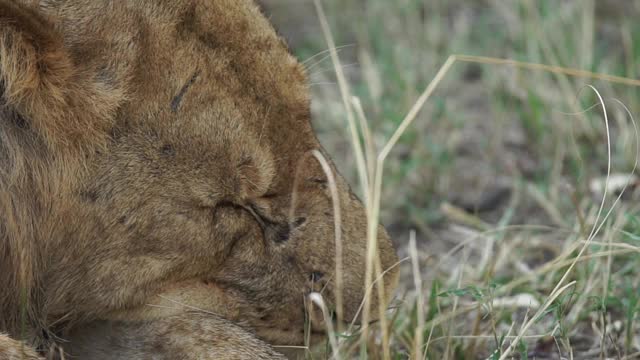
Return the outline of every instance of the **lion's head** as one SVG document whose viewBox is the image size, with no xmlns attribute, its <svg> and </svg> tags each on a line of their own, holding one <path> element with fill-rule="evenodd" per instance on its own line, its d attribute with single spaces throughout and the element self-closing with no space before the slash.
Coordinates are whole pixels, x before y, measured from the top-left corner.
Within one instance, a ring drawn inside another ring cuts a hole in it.
<svg viewBox="0 0 640 360">
<path fill-rule="evenodd" d="M 318 160 L 318 153 L 324 153 L 311 127 L 308 88 L 304 69 L 250 0 L 188 0 L 154 1 L 65 0 L 18 1 L 0 0 L 0 288 L 0 329 L 18 337 L 25 317 L 31 340 L 37 342 L 96 320 L 158 319 L 179 314 L 182 307 L 161 306 L 169 301 L 208 311 L 252 329 L 261 339 L 274 344 L 299 344 L 304 341 L 305 297 L 312 291 L 322 292 L 330 306 L 335 306 L 336 267 L 334 206 L 327 175 Z M 367 225 L 364 207 L 330 163 L 336 181 L 341 219 L 344 319 L 353 320 L 363 299 Z M 379 226 L 377 235 L 382 269 L 391 268 L 397 259 L 386 232 Z M 383 284 L 389 294 L 395 285 L 396 271 L 390 270 Z M 320 332 L 324 326 L 312 317 L 311 332 Z"/>
</svg>

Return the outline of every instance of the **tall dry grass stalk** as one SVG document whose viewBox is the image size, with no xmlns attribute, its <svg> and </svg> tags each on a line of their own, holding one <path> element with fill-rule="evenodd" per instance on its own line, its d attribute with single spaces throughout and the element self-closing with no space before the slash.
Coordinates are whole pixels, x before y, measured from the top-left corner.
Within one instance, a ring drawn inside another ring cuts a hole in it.
<svg viewBox="0 0 640 360">
<path fill-rule="evenodd" d="M 416 291 L 417 323 L 417 327 L 414 336 L 414 344 L 413 353 L 415 359 L 423 359 L 423 335 L 425 322 L 424 305 L 424 298 L 422 294 L 423 289 L 418 252 L 416 244 L 416 240 L 415 231 L 412 231 L 410 237 L 409 246 L 409 250 L 412 266 L 412 271 L 414 279 L 414 284 Z"/>
</svg>

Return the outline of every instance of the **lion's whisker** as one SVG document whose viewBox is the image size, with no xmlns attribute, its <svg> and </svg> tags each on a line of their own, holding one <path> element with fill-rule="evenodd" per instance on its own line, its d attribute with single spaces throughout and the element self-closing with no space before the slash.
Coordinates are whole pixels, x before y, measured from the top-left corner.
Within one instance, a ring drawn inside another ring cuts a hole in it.
<svg viewBox="0 0 640 360">
<path fill-rule="evenodd" d="M 310 87 L 320 85 L 336 85 L 336 83 L 334 82 L 318 82 L 314 83 L 310 83 L 309 86 Z"/>
<path fill-rule="evenodd" d="M 283 348 L 296 349 L 309 350 L 309 347 L 307 346 L 303 346 L 285 345 L 274 345 L 271 347 L 276 348 Z"/>
<path fill-rule="evenodd" d="M 271 106 L 269 106 L 266 111 L 266 113 L 264 117 L 262 126 L 258 139 L 258 145 L 261 145 L 262 138 L 266 127 L 268 118 L 271 111 Z"/>
<path fill-rule="evenodd" d="M 145 306 L 157 308 L 172 310 L 178 310 L 181 308 L 176 307 L 172 307 L 168 306 L 153 304 L 145 304 Z"/>
<path fill-rule="evenodd" d="M 323 50 L 303 61 L 300 63 L 308 69 L 306 66 L 310 61 L 318 57 L 328 53 L 332 50 L 331 48 L 324 50 Z M 339 46 L 334 49 L 338 52 L 345 48 L 355 46 L 355 44 L 348 44 L 340 46 Z M 323 61 L 327 57 L 322 57 L 324 58 L 315 63 L 309 66 L 312 66 L 318 63 Z"/>
<path fill-rule="evenodd" d="M 332 71 L 335 71 L 335 68 L 333 67 L 329 68 L 323 68 L 318 70 L 314 72 L 309 74 L 310 79 L 311 78 L 320 74 Z M 355 62 L 355 63 L 346 64 L 341 66 L 342 70 L 343 69 L 351 68 L 359 66 L 359 63 Z"/>
<path fill-rule="evenodd" d="M 353 320 L 349 326 L 349 331 L 355 326 L 356 320 L 362 311 L 364 307 L 366 298 L 371 295 L 370 294 L 374 287 L 377 282 L 381 281 L 386 274 L 390 271 L 397 267 L 404 262 L 409 260 L 409 257 L 406 257 L 399 260 L 391 266 L 382 272 L 377 278 L 373 280 L 370 286 L 366 290 L 365 295 L 359 306 L 355 316 L 354 316 Z"/>
<path fill-rule="evenodd" d="M 218 314 L 193 306 L 175 300 L 162 295 L 158 295 L 158 297 L 176 304 L 185 307 L 189 309 L 194 310 L 211 315 L 218 316 L 220 316 Z"/>
</svg>

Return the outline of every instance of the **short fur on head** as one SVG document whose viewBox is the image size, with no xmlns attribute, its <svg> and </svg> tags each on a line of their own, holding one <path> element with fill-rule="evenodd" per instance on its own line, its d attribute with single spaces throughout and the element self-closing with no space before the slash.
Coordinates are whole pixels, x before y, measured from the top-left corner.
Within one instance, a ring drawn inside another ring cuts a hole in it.
<svg viewBox="0 0 640 360">
<path fill-rule="evenodd" d="M 325 172 L 311 152 L 322 149 L 310 125 L 310 102 L 305 72 L 251 0 L 189 0 L 125 1 L 103 0 L 42 0 L 34 7 L 29 0 L 0 0 L 0 289 L 0 331 L 38 346 L 47 345 L 57 337 L 69 337 L 73 349 L 73 334 L 87 327 L 94 329 L 105 323 L 114 332 L 131 330 L 157 337 L 173 318 L 179 324 L 213 321 L 210 327 L 175 326 L 187 336 L 205 341 L 220 334 L 213 331 L 229 324 L 229 333 L 256 334 L 256 344 L 303 345 L 306 324 L 305 297 L 312 291 L 321 291 L 330 305 L 335 305 L 335 254 L 333 206 Z M 363 206 L 336 172 L 343 247 L 344 319 L 353 320 L 363 299 L 367 223 Z M 391 268 L 398 260 L 383 227 L 378 228 L 378 246 L 383 269 Z M 383 280 L 387 294 L 392 293 L 398 273 L 391 269 Z M 189 310 L 197 308 L 213 315 L 211 319 L 193 318 Z M 311 317 L 311 333 L 322 334 L 325 325 Z"/>
</svg>

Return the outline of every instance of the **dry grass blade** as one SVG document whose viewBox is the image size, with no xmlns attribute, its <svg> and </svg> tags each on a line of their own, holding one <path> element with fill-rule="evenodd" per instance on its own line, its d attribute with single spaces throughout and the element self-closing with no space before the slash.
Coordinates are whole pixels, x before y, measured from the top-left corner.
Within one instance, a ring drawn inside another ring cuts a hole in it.
<svg viewBox="0 0 640 360">
<path fill-rule="evenodd" d="M 483 64 L 515 66 L 513 67 L 539 71 L 543 71 L 551 73 L 558 73 L 576 77 L 595 79 L 624 85 L 635 86 L 640 86 L 640 80 L 606 74 L 592 72 L 578 69 L 534 63 L 525 62 L 508 59 L 467 55 L 453 55 L 459 61 Z"/>
<path fill-rule="evenodd" d="M 350 102 L 351 95 L 348 83 L 344 74 L 343 69 L 336 50 L 335 42 L 331 33 L 330 28 L 323 9 L 319 0 L 314 0 L 315 5 L 325 39 L 328 43 L 329 51 L 337 76 L 339 86 L 347 116 L 352 142 L 354 147 L 360 181 L 364 192 L 369 187 L 368 183 L 365 159 L 358 133 L 357 126 Z"/>
<path fill-rule="evenodd" d="M 343 282 L 343 247 L 341 234 L 342 234 L 340 202 L 335 177 L 331 168 L 331 167 L 325 158 L 318 150 L 314 150 L 312 153 L 320 164 L 327 177 L 332 200 L 334 219 L 334 237 L 336 253 L 336 309 L 338 320 L 338 324 L 341 324 L 343 317 L 343 298 L 342 294 Z"/>
<path fill-rule="evenodd" d="M 368 173 L 368 179 L 372 179 L 374 176 L 373 172 L 375 168 L 374 160 L 375 158 L 375 149 L 371 132 L 368 126 L 366 117 L 359 98 L 357 97 L 352 97 L 352 103 L 359 120 L 360 125 L 360 129 L 364 138 L 365 145 L 366 159 L 367 162 L 366 165 Z M 368 203 L 368 188 L 365 192 L 365 203 Z"/>
<path fill-rule="evenodd" d="M 412 265 L 412 271 L 414 279 L 414 283 L 416 290 L 417 323 L 414 336 L 414 349 L 413 358 L 417 360 L 422 359 L 423 336 L 425 320 L 424 307 L 424 299 L 422 293 L 422 283 L 421 274 L 416 243 L 415 231 L 412 230 L 409 245 L 409 249 Z"/>
<path fill-rule="evenodd" d="M 327 328 L 328 332 L 329 341 L 331 345 L 333 356 L 333 358 L 337 360 L 340 359 L 339 345 L 337 340 L 335 331 L 333 327 L 333 323 L 328 309 L 321 294 L 313 292 L 309 296 L 309 300 L 321 309 Z"/>
</svg>

